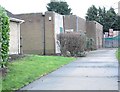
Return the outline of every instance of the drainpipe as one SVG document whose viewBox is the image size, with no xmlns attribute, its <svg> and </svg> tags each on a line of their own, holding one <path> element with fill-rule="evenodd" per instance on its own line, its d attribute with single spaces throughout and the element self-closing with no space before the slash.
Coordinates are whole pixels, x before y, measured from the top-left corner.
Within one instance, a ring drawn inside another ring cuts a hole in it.
<svg viewBox="0 0 120 92">
<path fill-rule="evenodd" d="M 45 42 L 45 14 L 41 15 L 43 16 L 43 55 L 46 55 L 46 52 L 45 49 L 46 51 L 45 47 L 46 49 Z"/>
<path fill-rule="evenodd" d="M 78 33 L 78 16 L 76 16 L 76 30 Z"/>
<path fill-rule="evenodd" d="M 19 38 L 19 48 L 18 48 L 18 51 L 19 53 L 17 53 L 21 55 L 23 54 L 22 44 L 23 44 L 23 40 L 21 35 L 21 24 L 25 22 L 24 20 L 21 20 L 21 22 L 19 23 L 19 28 L 20 28 L 19 30 L 20 32 L 19 32 L 19 37 L 21 37 Z M 20 52 L 19 52 L 20 51 Z"/>
<path fill-rule="evenodd" d="M 19 35 L 18 38 L 18 53 L 16 54 L 20 54 L 20 28 L 19 30 L 20 26 L 20 23 L 17 23 L 17 35 Z"/>
<path fill-rule="evenodd" d="M 63 28 L 65 34 L 65 15 L 63 15 Z"/>
</svg>

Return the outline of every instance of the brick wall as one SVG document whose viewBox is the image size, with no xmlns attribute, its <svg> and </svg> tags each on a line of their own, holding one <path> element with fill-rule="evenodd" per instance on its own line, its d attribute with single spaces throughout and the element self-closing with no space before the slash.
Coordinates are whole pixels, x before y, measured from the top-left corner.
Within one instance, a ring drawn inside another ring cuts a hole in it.
<svg viewBox="0 0 120 92">
<path fill-rule="evenodd" d="M 94 46 L 95 49 L 102 48 L 103 42 L 103 26 L 97 22 L 93 21 L 87 21 L 86 24 L 86 33 L 88 38 L 93 38 L 95 42 L 95 48 Z"/>
<path fill-rule="evenodd" d="M 65 31 L 66 30 L 73 29 L 73 31 L 82 31 L 86 32 L 86 21 L 83 19 L 75 15 L 65 15 L 64 20 Z"/>
<path fill-rule="evenodd" d="M 55 40 L 56 42 L 55 38 L 56 36 L 55 32 L 57 31 L 61 31 L 59 30 L 55 30 L 55 25 L 57 26 L 57 24 L 55 24 L 55 19 L 55 15 L 60 16 L 62 16 L 53 12 L 46 12 L 44 16 L 42 13 L 36 13 L 24 14 L 20 14 L 16 16 L 19 18 L 25 20 L 25 22 L 21 25 L 21 29 L 22 43 L 21 42 L 23 51 L 24 54 L 47 54 L 47 55 L 51 54 L 55 54 L 56 52 L 56 47 L 55 47 L 56 45 Z M 59 20 L 56 22 L 60 22 L 60 20 Z"/>
<path fill-rule="evenodd" d="M 21 23 L 21 31 L 22 41 L 22 45 L 23 53 L 26 54 L 43 54 L 43 38 L 44 40 L 43 33 L 44 35 L 43 30 L 44 30 L 43 21 L 44 21 L 41 13 L 36 13 L 38 14 L 34 13 L 30 13 L 32 14 L 23 14 L 17 15 L 17 17 L 24 20 L 25 21 L 22 25 Z"/>
</svg>

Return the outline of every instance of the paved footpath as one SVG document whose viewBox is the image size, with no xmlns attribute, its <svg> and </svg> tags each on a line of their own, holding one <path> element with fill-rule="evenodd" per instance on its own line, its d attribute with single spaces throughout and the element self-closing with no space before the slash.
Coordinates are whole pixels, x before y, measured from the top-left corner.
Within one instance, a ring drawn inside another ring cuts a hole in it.
<svg viewBox="0 0 120 92">
<path fill-rule="evenodd" d="M 115 56 L 115 53 L 116 49 L 100 49 L 102 50 L 98 50 L 90 52 L 87 56 L 88 57 L 83 57 L 76 60 L 76 61 L 69 64 L 41 78 L 26 86 L 21 89 L 22 90 L 118 90 L 118 62 Z"/>
</svg>

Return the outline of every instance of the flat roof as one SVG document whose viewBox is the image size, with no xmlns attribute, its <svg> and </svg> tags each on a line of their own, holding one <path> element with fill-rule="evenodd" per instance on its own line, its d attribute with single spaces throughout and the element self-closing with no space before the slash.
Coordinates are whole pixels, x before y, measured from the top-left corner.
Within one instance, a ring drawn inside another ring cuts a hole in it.
<svg viewBox="0 0 120 92">
<path fill-rule="evenodd" d="M 11 18 L 10 16 L 10 21 L 18 23 L 23 23 L 25 21 L 20 19 L 15 18 Z"/>
</svg>

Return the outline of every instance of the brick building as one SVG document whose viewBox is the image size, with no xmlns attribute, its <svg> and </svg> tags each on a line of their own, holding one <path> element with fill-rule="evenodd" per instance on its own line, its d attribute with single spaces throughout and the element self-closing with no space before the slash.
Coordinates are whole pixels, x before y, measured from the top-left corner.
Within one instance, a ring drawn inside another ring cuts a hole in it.
<svg viewBox="0 0 120 92">
<path fill-rule="evenodd" d="M 21 35 L 23 40 L 22 41 L 22 45 L 23 53 L 28 54 L 55 54 L 60 53 L 60 49 L 57 43 L 57 38 L 56 38 L 59 33 L 64 31 L 63 26 L 63 16 L 59 14 L 52 12 L 47 12 L 44 14 L 40 13 L 36 13 L 20 14 L 16 16 L 19 18 L 25 20 L 25 21 L 21 26 Z"/>
<path fill-rule="evenodd" d="M 79 17 L 75 15 L 61 15 L 54 12 L 45 12 L 45 14 L 39 13 L 35 13 L 21 14 L 15 15 L 19 18 L 26 21 L 21 25 L 21 30 L 22 46 L 22 50 L 24 54 L 56 54 L 60 53 L 60 50 L 59 45 L 57 39 L 57 34 L 61 33 L 62 32 L 72 31 L 77 32 L 81 32 L 81 31 L 85 33 L 88 37 L 89 38 L 93 38 L 95 41 L 95 49 L 101 48 L 102 46 L 102 38 L 103 26 L 98 23 L 94 21 L 86 22 L 86 20 Z"/>
<path fill-rule="evenodd" d="M 102 48 L 103 44 L 103 26 L 97 22 L 95 21 L 87 21 L 86 24 L 86 33 L 88 38 L 93 38 L 94 40 L 95 45 L 94 48 L 97 49 Z"/>
</svg>

